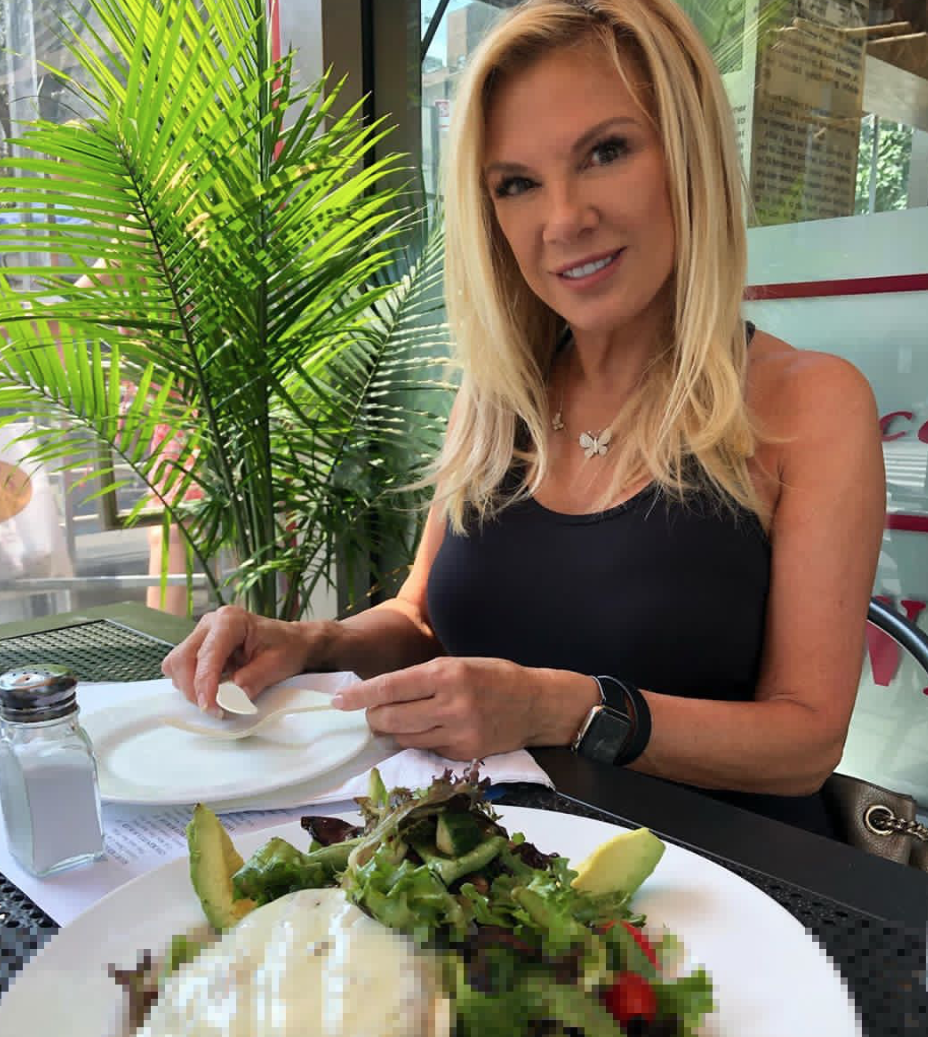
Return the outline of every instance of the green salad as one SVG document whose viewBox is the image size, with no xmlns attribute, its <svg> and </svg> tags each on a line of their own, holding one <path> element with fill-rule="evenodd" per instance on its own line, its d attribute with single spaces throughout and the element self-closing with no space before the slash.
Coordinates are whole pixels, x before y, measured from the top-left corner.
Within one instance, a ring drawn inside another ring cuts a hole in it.
<svg viewBox="0 0 928 1037">
<path fill-rule="evenodd" d="M 582 1037 L 692 1037 L 713 1005 L 711 981 L 701 968 L 681 977 L 674 973 L 680 945 L 670 934 L 652 942 L 641 930 L 645 920 L 631 905 L 632 894 L 660 857 L 664 846 L 646 830 L 619 836 L 591 856 L 579 877 L 564 857 L 542 853 L 517 833 L 507 833 L 485 795 L 486 785 L 473 767 L 461 780 L 447 772 L 423 790 L 385 789 L 377 770 L 373 771 L 368 796 L 358 800 L 363 824 L 354 826 L 333 818 L 306 817 L 301 820 L 311 839 L 306 851 L 274 837 L 244 862 L 216 817 L 199 805 L 188 828 L 192 881 L 212 927 L 227 932 L 253 912 L 296 891 L 336 887 L 367 916 L 404 935 L 435 958 L 451 1009 L 451 1032 L 458 1037 L 538 1037 L 543 1034 Z M 197 944 L 175 940 L 170 969 L 177 968 L 198 954 Z"/>
</svg>

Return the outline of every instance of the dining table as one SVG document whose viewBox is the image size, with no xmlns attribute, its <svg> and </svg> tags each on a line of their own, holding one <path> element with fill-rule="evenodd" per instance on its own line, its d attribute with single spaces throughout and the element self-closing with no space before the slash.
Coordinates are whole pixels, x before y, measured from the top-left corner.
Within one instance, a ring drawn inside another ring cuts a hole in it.
<svg viewBox="0 0 928 1037">
<path fill-rule="evenodd" d="M 564 748 L 532 749 L 536 761 L 552 779 L 554 788 L 522 783 L 500 787 L 496 802 L 587 817 L 620 825 L 648 827 L 662 838 L 714 862 L 761 890 L 797 919 L 837 967 L 855 1004 L 865 1037 L 924 1037 L 928 1032 L 928 986 L 926 982 L 926 935 L 928 931 L 928 874 L 719 801 L 675 783 L 586 760 Z M 0 672 L 26 665 L 52 663 L 69 667 L 81 681 L 136 681 L 160 678 L 163 656 L 192 629 L 193 623 L 131 602 L 8 624 L 0 625 Z M 58 924 L 6 877 L 0 873 L 0 997 L 33 954 L 58 931 Z M 747 955 L 759 950 L 765 934 L 757 932 L 758 948 L 744 948 Z"/>
</svg>

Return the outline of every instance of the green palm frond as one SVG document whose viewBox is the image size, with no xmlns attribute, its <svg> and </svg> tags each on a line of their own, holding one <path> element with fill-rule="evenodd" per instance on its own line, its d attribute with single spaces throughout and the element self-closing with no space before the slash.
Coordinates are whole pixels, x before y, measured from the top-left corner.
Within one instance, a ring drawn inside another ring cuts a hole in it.
<svg viewBox="0 0 928 1037">
<path fill-rule="evenodd" d="M 336 542 L 351 544 L 365 514 L 417 477 L 435 449 L 444 411 L 444 384 L 434 365 L 446 346 L 435 290 L 440 271 L 436 236 L 413 261 L 404 256 L 413 228 L 400 192 L 383 184 L 403 167 L 400 156 L 378 157 L 387 132 L 382 124 L 363 125 L 357 107 L 334 116 L 340 85 L 327 77 L 306 91 L 294 87 L 291 55 L 273 61 L 262 0 L 88 0 L 95 16 L 62 31 L 76 71 L 67 79 L 88 116 L 62 126 L 36 120 L 21 128 L 15 157 L 0 164 L 0 199 L 8 220 L 0 244 L 7 260 L 0 284 L 0 406 L 39 420 L 33 455 L 60 468 L 92 467 L 106 478 L 114 463 L 99 456 L 102 445 L 166 502 L 166 520 L 178 523 L 192 555 L 210 575 L 221 550 L 230 551 L 239 565 L 226 586 L 211 574 L 217 599 L 237 598 L 266 614 L 290 614 L 328 572 Z M 41 435 L 42 423 L 65 421 L 72 435 Z M 406 550 L 408 520 L 386 523 Z M 101 493 L 119 488 L 110 477 Z M 159 426 L 172 434 L 159 443 Z"/>
<path fill-rule="evenodd" d="M 327 516 L 340 515 L 341 540 L 327 540 L 324 549 L 330 564 L 337 548 L 347 560 L 349 586 L 355 581 L 351 561 L 361 559 L 370 566 L 372 583 L 384 582 L 391 568 L 411 563 L 429 492 L 422 484 L 441 445 L 453 386 L 446 377 L 451 345 L 441 295 L 444 239 L 440 219 L 428 230 L 422 225 L 414 242 L 376 277 L 381 293 L 372 304 L 364 331 L 348 340 L 321 366 L 308 365 L 292 375 L 293 398 L 304 403 L 307 420 L 290 428 L 283 423 L 280 447 L 303 459 L 301 470 L 307 505 L 299 511 L 296 534 L 308 542 L 316 541 Z M 299 610 L 313 588 L 307 582 L 293 608 Z"/>
</svg>

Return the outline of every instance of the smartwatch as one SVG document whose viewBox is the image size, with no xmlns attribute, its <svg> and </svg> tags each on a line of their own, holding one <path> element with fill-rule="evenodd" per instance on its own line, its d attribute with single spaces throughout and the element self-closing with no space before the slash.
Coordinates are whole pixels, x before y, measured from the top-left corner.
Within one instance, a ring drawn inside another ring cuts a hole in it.
<svg viewBox="0 0 928 1037">
<path fill-rule="evenodd" d="M 638 758 L 645 749 L 650 737 L 650 713 L 646 701 L 638 688 L 611 676 L 594 677 L 600 692 L 601 702 L 590 710 L 573 741 L 572 750 L 590 759 L 619 766 L 629 763 Z"/>
</svg>

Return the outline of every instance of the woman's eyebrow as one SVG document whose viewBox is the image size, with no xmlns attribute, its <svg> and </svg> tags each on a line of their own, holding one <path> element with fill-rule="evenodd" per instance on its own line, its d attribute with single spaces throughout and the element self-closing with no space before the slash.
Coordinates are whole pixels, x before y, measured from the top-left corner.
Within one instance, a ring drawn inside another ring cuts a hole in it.
<svg viewBox="0 0 928 1037">
<path fill-rule="evenodd" d="M 577 139 L 572 148 L 573 152 L 582 151 L 597 138 L 601 136 L 607 129 L 638 125 L 638 120 L 631 116 L 623 116 L 619 117 L 613 117 L 602 121 L 588 130 Z"/>
<path fill-rule="evenodd" d="M 609 129 L 617 129 L 624 126 L 638 126 L 638 120 L 630 116 L 610 117 L 598 123 L 584 132 L 574 143 L 570 149 L 573 154 L 584 150 L 605 131 Z M 485 176 L 495 173 L 510 174 L 523 174 L 530 171 L 530 167 L 517 162 L 505 161 L 496 161 L 488 164 L 484 169 Z"/>
</svg>

